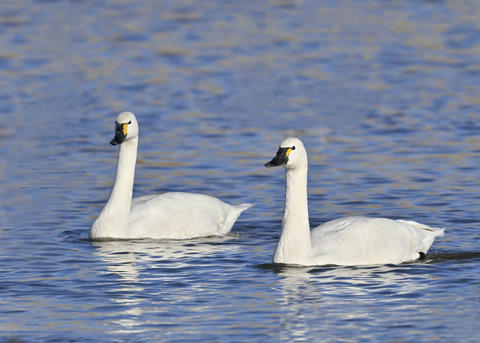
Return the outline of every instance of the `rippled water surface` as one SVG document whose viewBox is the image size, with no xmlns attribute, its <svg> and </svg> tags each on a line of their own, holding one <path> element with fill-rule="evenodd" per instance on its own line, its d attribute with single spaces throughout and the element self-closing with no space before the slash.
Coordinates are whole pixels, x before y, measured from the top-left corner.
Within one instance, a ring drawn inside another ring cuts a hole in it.
<svg viewBox="0 0 480 343">
<path fill-rule="evenodd" d="M 0 3 L 0 280 L 0 339 L 28 342 L 48 341 L 173 342 L 216 341 L 398 342 L 415 341 L 472 342 L 480 341 L 480 211 L 479 175 L 480 163 L 480 3 L 473 1 L 243 1 L 18 1 Z M 309 197 L 311 226 L 342 216 L 363 215 L 416 220 L 436 227 L 447 227 L 447 234 L 435 241 L 425 261 L 386 266 L 297 268 L 270 264 L 280 231 L 284 194 L 284 170 L 264 168 L 285 136 L 301 136 L 309 153 Z M 229 236 L 181 241 L 88 241 L 88 229 L 107 200 L 115 172 L 118 149 L 107 144 L 113 136 L 115 115 L 128 109 L 137 115 L 141 130 L 134 196 L 167 191 L 189 191 L 210 194 L 232 204 L 251 202 L 256 205 L 241 215 Z"/>
</svg>

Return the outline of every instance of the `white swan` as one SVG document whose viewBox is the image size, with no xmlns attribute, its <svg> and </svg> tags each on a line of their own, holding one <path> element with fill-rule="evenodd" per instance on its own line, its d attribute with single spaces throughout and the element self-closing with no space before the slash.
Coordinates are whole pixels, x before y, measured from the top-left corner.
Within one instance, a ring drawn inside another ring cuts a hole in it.
<svg viewBox="0 0 480 343">
<path fill-rule="evenodd" d="M 139 128 L 136 118 L 131 112 L 121 112 L 116 119 L 115 137 L 110 143 L 114 145 L 120 144 L 119 156 L 116 176 L 109 200 L 91 227 L 89 235 L 90 239 L 130 239 L 141 238 L 164 239 L 186 239 L 198 237 L 227 234 L 241 213 L 253 204 L 244 204 L 237 206 L 232 206 L 210 196 L 199 194 L 176 192 L 143 196 L 132 199 L 132 193 L 137 152 Z"/>
<path fill-rule="evenodd" d="M 424 257 L 435 238 L 444 234 L 444 229 L 433 228 L 413 221 L 394 220 L 382 218 L 349 217 L 333 220 L 319 226 L 310 231 L 307 198 L 307 171 L 308 167 L 307 154 L 302 141 L 296 138 L 288 138 L 281 142 L 276 156 L 264 166 L 271 167 L 283 165 L 286 170 L 286 186 L 285 207 L 281 235 L 273 259 L 273 263 L 279 263 L 305 265 L 363 265 L 391 263 L 395 264 Z"/>
</svg>

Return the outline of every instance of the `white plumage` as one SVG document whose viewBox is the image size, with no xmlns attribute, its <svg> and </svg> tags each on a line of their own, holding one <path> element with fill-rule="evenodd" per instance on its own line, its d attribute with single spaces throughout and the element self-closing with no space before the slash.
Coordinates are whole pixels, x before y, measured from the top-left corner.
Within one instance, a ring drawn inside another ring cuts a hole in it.
<svg viewBox="0 0 480 343">
<path fill-rule="evenodd" d="M 89 235 L 91 239 L 128 239 L 141 238 L 164 239 L 184 239 L 227 234 L 241 213 L 253 204 L 245 204 L 234 206 L 227 204 L 216 198 L 201 194 L 177 192 L 143 196 L 132 199 L 132 194 L 138 143 L 138 124 L 134 115 L 129 112 L 122 112 L 117 116 L 115 138 L 111 141 L 112 145 L 120 144 L 120 150 L 116 177 L 109 200 L 91 227 Z"/>
<path fill-rule="evenodd" d="M 348 217 L 330 221 L 310 230 L 308 214 L 307 193 L 307 175 L 308 167 L 307 154 L 302 142 L 296 138 L 286 138 L 281 144 L 276 156 L 265 167 L 272 167 L 282 165 L 286 168 L 286 190 L 284 216 L 282 223 L 282 232 L 273 259 L 273 263 L 279 263 L 305 265 L 324 265 L 328 264 L 343 265 L 361 265 L 399 263 L 414 260 L 427 253 L 435 238 L 444 234 L 444 229 L 434 228 L 414 221 L 394 220 L 384 218 Z"/>
</svg>

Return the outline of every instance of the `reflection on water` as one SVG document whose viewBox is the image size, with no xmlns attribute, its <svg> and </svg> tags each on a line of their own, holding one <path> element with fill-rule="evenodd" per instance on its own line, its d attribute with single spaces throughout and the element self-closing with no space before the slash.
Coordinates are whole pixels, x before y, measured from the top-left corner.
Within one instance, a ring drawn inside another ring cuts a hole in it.
<svg viewBox="0 0 480 343">
<path fill-rule="evenodd" d="M 198 273 L 203 270 L 207 273 L 209 268 L 218 268 L 216 264 L 224 264 L 229 262 L 218 257 L 228 252 L 230 262 L 234 257 L 234 252 L 237 248 L 228 242 L 236 236 L 230 236 L 184 241 L 151 241 L 147 240 L 133 241 L 116 241 L 94 242 L 90 243 L 95 247 L 94 253 L 106 266 L 108 272 L 118 277 L 116 286 L 106 291 L 112 302 L 116 303 L 121 311 L 115 312 L 111 322 L 116 333 L 149 331 L 158 326 L 170 326 L 177 327 L 179 334 L 185 329 L 177 323 L 180 318 L 172 314 L 176 307 L 191 303 L 199 303 L 189 311 L 200 313 L 208 309 L 194 298 L 192 294 L 202 294 L 207 299 L 210 293 L 216 297 L 226 296 L 221 290 L 214 290 L 207 284 L 212 280 L 204 279 Z M 155 312 L 155 318 L 150 317 Z M 192 316 L 191 312 L 185 315 Z"/>
<path fill-rule="evenodd" d="M 478 301 L 480 222 L 478 183 L 479 149 L 479 4 L 465 1 L 329 2 L 280 0 L 262 3 L 216 1 L 73 2 L 20 0 L 2 3 L 0 14 L 0 110 L 2 114 L 0 174 L 0 330 L 2 339 L 18 338 L 27 341 L 99 340 L 120 341 L 406 341 L 478 341 Z M 279 235 L 284 199 L 284 171 L 263 168 L 282 138 L 300 135 L 309 153 L 309 209 L 312 227 L 339 216 L 364 215 L 416 220 L 438 227 L 447 226 L 446 235 L 435 242 L 426 261 L 409 264 L 363 268 L 291 268 L 269 265 Z M 254 207 L 238 220 L 230 237 L 188 241 L 146 241 L 88 242 L 88 229 L 110 193 L 119 149 L 109 146 L 114 116 L 125 109 L 136 113 L 141 127 L 134 196 L 171 191 L 208 193 L 230 203 L 255 203 Z"/>
<path fill-rule="evenodd" d="M 438 329 L 443 331 L 444 327 L 439 316 L 445 316 L 448 310 L 437 303 L 444 303 L 452 312 L 456 306 L 446 296 L 448 287 L 458 282 L 447 280 L 446 274 L 429 265 L 421 264 L 413 274 L 408 265 L 398 266 L 382 266 L 359 268 L 354 267 L 316 268 L 300 268 L 282 267 L 276 271 L 281 278 L 276 286 L 281 295 L 280 305 L 285 309 L 282 318 L 282 331 L 278 337 L 290 337 L 290 339 L 313 340 L 320 335 L 327 335 L 340 326 L 343 330 L 337 333 L 336 339 L 352 340 L 352 330 L 358 330 L 355 334 L 355 340 L 379 338 L 393 339 L 402 337 L 405 329 L 413 336 L 422 334 L 422 330 Z M 435 289 L 436 294 L 432 295 L 432 284 L 445 284 Z M 371 334 L 373 326 L 375 334 Z M 471 327 L 468 323 L 465 328 Z"/>
</svg>

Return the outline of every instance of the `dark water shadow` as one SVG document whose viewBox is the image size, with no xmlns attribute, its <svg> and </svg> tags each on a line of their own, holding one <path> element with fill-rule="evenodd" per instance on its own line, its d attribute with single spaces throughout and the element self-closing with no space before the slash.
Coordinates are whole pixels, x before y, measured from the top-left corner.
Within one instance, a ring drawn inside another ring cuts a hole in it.
<svg viewBox="0 0 480 343">
<path fill-rule="evenodd" d="M 427 255 L 427 257 L 424 263 L 441 263 L 451 261 L 466 262 L 470 262 L 474 260 L 480 259 L 480 251 L 462 251 L 460 252 L 454 252 L 436 253 Z"/>
<path fill-rule="evenodd" d="M 282 274 L 285 272 L 294 270 L 299 271 L 303 270 L 308 273 L 314 273 L 330 271 L 338 269 L 349 269 L 359 271 L 363 270 L 370 271 L 381 268 L 390 268 L 393 270 L 407 266 L 414 266 L 428 264 L 438 264 L 450 261 L 467 262 L 471 262 L 480 258 L 480 252 L 476 251 L 465 251 L 461 252 L 450 252 L 429 254 L 424 258 L 412 261 L 404 262 L 400 264 L 382 264 L 376 265 L 354 266 L 329 265 L 317 266 L 305 266 L 288 264 L 274 263 L 269 263 L 259 264 L 254 267 L 264 271 L 272 271 L 277 274 Z"/>
</svg>

